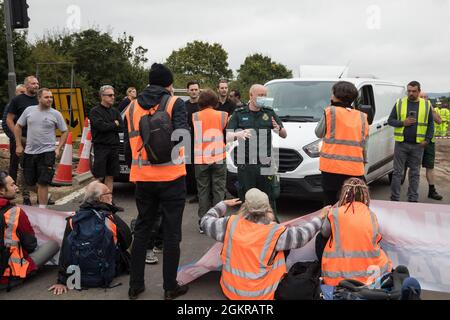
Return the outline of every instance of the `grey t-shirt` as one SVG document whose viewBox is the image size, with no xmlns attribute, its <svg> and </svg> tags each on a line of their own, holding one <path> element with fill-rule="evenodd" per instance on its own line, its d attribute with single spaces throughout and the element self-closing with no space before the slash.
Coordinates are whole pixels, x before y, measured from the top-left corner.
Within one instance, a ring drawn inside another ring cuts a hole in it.
<svg viewBox="0 0 450 320">
<path fill-rule="evenodd" d="M 53 108 L 47 110 L 43 110 L 38 106 L 30 106 L 25 110 L 17 122 L 20 126 L 24 127 L 26 126 L 28 130 L 27 135 L 27 140 L 25 149 L 25 153 L 30 154 L 40 154 L 53 151 L 56 149 L 56 137 L 55 130 L 58 129 L 62 132 L 67 131 L 67 126 L 61 113 Z"/>
</svg>

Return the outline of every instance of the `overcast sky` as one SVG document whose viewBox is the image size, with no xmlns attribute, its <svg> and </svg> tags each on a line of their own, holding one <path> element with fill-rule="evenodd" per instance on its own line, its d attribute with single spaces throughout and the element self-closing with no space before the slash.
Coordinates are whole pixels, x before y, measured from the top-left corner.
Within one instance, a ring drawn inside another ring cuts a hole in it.
<svg viewBox="0 0 450 320">
<path fill-rule="evenodd" d="M 147 56 L 150 62 L 164 62 L 173 50 L 183 47 L 188 41 L 199 40 L 220 43 L 229 54 L 228 62 L 233 71 L 237 70 L 248 54 L 262 53 L 286 65 L 298 76 L 299 65 L 344 65 L 351 61 L 349 72 L 359 74 L 373 74 L 380 78 L 406 83 L 412 79 L 422 82 L 424 89 L 431 92 L 450 92 L 450 0 L 372 0 L 343 0 L 339 1 L 325 0 L 230 0 L 226 1 L 202 0 L 129 0 L 125 1 L 109 0 L 28 0 L 30 21 L 29 35 L 31 42 L 49 31 L 67 28 L 82 30 L 94 26 L 104 30 L 109 30 L 116 36 L 125 32 L 135 37 L 135 44 L 150 49 Z"/>
</svg>

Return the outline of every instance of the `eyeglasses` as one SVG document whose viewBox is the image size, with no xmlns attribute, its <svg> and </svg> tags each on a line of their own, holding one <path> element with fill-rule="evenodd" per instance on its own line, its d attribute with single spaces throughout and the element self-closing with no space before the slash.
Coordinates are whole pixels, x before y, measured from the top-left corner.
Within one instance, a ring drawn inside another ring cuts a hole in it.
<svg viewBox="0 0 450 320">
<path fill-rule="evenodd" d="M 103 94 L 103 96 L 113 97 L 116 95 L 114 94 Z"/>
</svg>

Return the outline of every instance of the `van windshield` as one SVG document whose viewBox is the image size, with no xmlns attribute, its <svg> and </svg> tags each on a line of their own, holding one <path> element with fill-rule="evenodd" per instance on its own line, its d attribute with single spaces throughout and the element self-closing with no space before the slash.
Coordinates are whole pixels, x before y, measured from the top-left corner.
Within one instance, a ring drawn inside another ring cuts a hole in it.
<svg viewBox="0 0 450 320">
<path fill-rule="evenodd" d="M 326 82 L 314 81 L 289 81 L 274 83 L 267 85 L 268 91 L 268 97 L 274 98 L 273 109 L 283 121 L 306 122 L 317 122 L 322 118 L 325 107 L 330 106 L 330 101 L 332 86 L 336 83 L 331 81 Z"/>
</svg>

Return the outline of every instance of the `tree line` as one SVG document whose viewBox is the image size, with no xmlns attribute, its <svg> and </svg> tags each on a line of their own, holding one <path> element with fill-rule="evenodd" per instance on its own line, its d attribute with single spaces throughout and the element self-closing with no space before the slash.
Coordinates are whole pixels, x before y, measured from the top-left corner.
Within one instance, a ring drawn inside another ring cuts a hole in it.
<svg viewBox="0 0 450 320">
<path fill-rule="evenodd" d="M 70 87 L 73 80 L 73 87 L 82 87 L 86 113 L 92 107 L 98 104 L 98 90 L 101 85 L 109 84 L 115 87 L 117 103 L 122 99 L 128 87 L 135 86 L 140 92 L 148 83 L 148 49 L 141 46 L 134 46 L 134 37 L 125 33 L 115 39 L 110 33 L 95 29 L 89 29 L 73 33 L 61 32 L 48 33 L 32 43 L 28 41 L 26 31 L 14 32 L 13 43 L 17 82 L 21 83 L 26 76 L 37 73 L 42 87 Z M 164 62 L 173 71 L 175 80 L 174 88 L 185 88 L 188 81 L 198 80 L 202 87 L 215 88 L 220 79 L 229 79 L 229 88 L 239 90 L 244 99 L 248 99 L 248 89 L 254 83 L 262 83 L 279 78 L 292 78 L 292 72 L 282 64 L 273 61 L 270 57 L 257 53 L 248 56 L 234 75 L 228 64 L 228 54 L 220 44 L 200 41 L 192 41 L 181 48 L 173 51 Z M 4 18 L 0 14 L 0 47 L 4 49 L 0 51 L 0 112 L 8 102 L 8 70 Z M 75 78 L 71 79 L 71 69 L 73 64 Z"/>
</svg>

